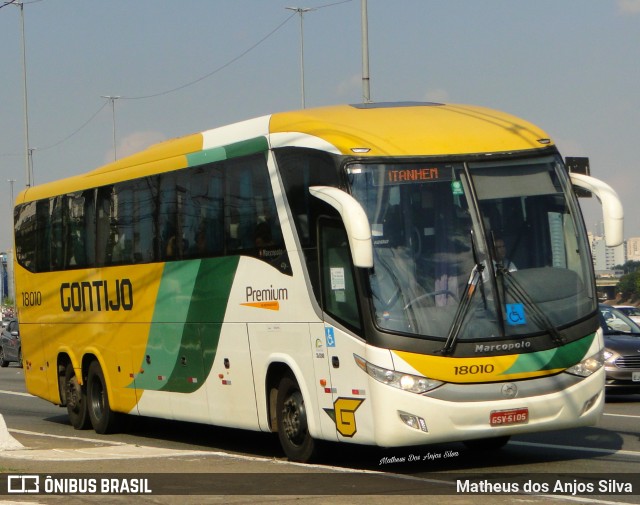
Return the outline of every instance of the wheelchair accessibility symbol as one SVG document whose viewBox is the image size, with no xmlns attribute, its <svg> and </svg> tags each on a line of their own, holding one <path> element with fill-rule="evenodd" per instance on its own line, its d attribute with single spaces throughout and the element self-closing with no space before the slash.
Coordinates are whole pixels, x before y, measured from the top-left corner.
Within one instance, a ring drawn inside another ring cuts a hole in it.
<svg viewBox="0 0 640 505">
<path fill-rule="evenodd" d="M 519 304 L 506 304 L 506 323 L 513 326 L 518 325 L 523 325 L 527 323 L 523 304 L 517 303 Z"/>
<path fill-rule="evenodd" d="M 328 347 L 335 347 L 335 342 L 334 329 L 331 327 L 325 327 L 325 331 L 326 345 Z"/>
</svg>

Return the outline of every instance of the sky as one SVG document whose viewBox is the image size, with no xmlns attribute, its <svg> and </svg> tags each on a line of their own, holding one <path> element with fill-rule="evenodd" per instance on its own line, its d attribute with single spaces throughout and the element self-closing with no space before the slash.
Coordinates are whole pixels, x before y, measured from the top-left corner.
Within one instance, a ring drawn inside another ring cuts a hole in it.
<svg viewBox="0 0 640 505">
<path fill-rule="evenodd" d="M 23 0 L 26 75 L 24 71 L 20 7 L 0 1 L 0 251 L 12 248 L 12 200 L 26 185 L 24 83 L 27 89 L 29 137 L 35 185 L 86 172 L 114 160 L 114 123 L 116 156 L 120 158 L 160 141 L 275 112 L 301 108 L 300 15 L 286 7 L 312 8 L 303 15 L 305 103 L 307 107 L 362 102 L 361 0 Z M 432 101 L 481 105 L 515 114 L 540 126 L 554 139 L 563 156 L 589 156 L 592 175 L 610 184 L 621 198 L 625 213 L 625 238 L 640 236 L 640 211 L 638 157 L 634 154 L 640 147 L 640 0 L 367 0 L 371 101 Z M 596 198 L 581 200 L 588 231 L 600 233 L 601 212 Z"/>
</svg>

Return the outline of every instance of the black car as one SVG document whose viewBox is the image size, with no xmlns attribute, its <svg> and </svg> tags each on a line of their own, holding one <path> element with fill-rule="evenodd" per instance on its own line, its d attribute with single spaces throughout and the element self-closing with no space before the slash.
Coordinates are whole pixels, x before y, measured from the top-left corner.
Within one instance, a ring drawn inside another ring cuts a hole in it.
<svg viewBox="0 0 640 505">
<path fill-rule="evenodd" d="M 0 367 L 7 367 L 12 362 L 16 362 L 22 368 L 22 359 L 21 342 L 19 332 L 18 320 L 12 317 L 4 328 L 3 326 L 0 336 Z"/>
<path fill-rule="evenodd" d="M 625 394 L 636 393 L 640 394 L 640 326 L 626 316 L 620 311 L 610 306 L 600 304 L 600 323 L 604 334 L 605 354 L 606 392 Z"/>
</svg>

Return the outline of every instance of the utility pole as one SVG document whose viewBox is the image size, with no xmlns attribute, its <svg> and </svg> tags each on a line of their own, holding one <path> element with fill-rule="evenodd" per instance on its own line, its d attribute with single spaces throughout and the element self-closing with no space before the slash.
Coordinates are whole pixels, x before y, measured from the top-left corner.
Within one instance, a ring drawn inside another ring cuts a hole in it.
<svg viewBox="0 0 640 505">
<path fill-rule="evenodd" d="M 303 19 L 303 15 L 308 12 L 315 10 L 317 10 L 313 8 L 291 7 L 285 7 L 285 9 L 294 11 L 299 14 L 300 18 L 300 61 L 301 83 L 301 103 L 303 110 L 305 107 L 305 87 L 304 64 L 304 38 Z"/>
<path fill-rule="evenodd" d="M 371 103 L 370 90 L 369 59 L 368 38 L 368 23 L 367 0 L 361 0 L 361 14 L 362 36 L 362 75 L 363 97 L 363 103 Z"/>
<path fill-rule="evenodd" d="M 5 293 L 5 297 L 10 296 L 14 302 L 12 306 L 14 317 L 16 316 L 15 285 L 13 271 L 13 267 L 7 270 L 7 293 Z M 14 179 L 8 179 L 7 181 L 10 185 L 10 210 L 9 215 L 11 224 L 10 229 L 13 229 L 13 222 L 14 190 L 14 183 L 17 181 Z M 10 261 L 14 254 L 15 256 L 15 248 L 11 253 L 11 257 L 7 256 L 7 261 L 11 262 Z"/>
<path fill-rule="evenodd" d="M 115 100 L 121 98 L 120 96 L 100 96 L 103 98 L 110 100 L 111 104 L 112 112 L 112 123 L 113 139 L 114 161 L 118 160 L 117 159 L 116 142 L 116 130 L 115 107 Z"/>
<path fill-rule="evenodd" d="M 20 8 L 21 30 L 22 65 L 23 75 L 23 95 L 24 117 L 24 129 L 25 151 L 25 175 L 26 187 L 30 187 L 32 184 L 32 173 L 30 159 L 29 136 L 28 109 L 27 77 L 26 60 L 25 26 L 24 19 L 24 3 L 22 1 L 14 3 Z"/>
</svg>

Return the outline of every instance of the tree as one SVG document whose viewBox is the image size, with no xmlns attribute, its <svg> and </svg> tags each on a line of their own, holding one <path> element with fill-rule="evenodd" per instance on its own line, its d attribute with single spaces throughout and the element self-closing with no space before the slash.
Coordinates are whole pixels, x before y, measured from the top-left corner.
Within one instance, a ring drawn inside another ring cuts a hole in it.
<svg viewBox="0 0 640 505">
<path fill-rule="evenodd" d="M 624 265 L 617 265 L 613 268 L 616 270 L 623 270 L 624 274 L 627 274 L 635 272 L 639 270 L 640 270 L 640 261 L 637 261 L 629 260 L 624 263 Z"/>
<path fill-rule="evenodd" d="M 640 271 L 633 271 L 630 273 L 626 274 L 621 277 L 617 285 L 617 291 L 621 294 L 623 298 L 640 297 Z"/>
</svg>

